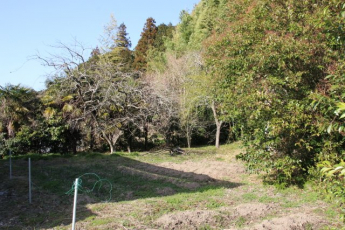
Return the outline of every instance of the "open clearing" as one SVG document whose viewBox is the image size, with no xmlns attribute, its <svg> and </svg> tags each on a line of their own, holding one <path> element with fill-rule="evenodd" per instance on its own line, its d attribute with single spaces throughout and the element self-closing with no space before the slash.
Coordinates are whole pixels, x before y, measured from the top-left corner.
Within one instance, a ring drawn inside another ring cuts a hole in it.
<svg viewBox="0 0 345 230">
<path fill-rule="evenodd" d="M 247 175 L 243 163 L 234 158 L 240 152 L 239 143 L 223 146 L 216 152 L 213 147 L 193 149 L 185 154 L 173 157 L 166 153 L 139 153 L 110 155 L 94 154 L 83 154 L 61 157 L 54 155 L 43 157 L 32 155 L 32 173 L 33 189 L 32 204 L 28 204 L 27 158 L 13 158 L 13 178 L 9 180 L 9 160 L 0 160 L 1 177 L 0 194 L 0 229 L 71 229 L 73 197 L 65 194 L 71 187 L 74 179 L 86 173 L 94 173 L 112 182 L 112 188 L 105 183 L 103 187 L 90 193 L 80 193 L 78 197 L 77 218 L 76 229 L 83 229 L 340 229 L 344 227 L 339 218 L 339 212 L 334 205 L 322 201 L 319 194 L 313 191 L 307 186 L 303 189 L 293 188 L 279 190 L 271 186 L 263 185 L 258 175 Z M 84 187 L 89 182 L 91 188 L 95 182 L 91 175 L 83 177 Z M 109 198 L 111 202 L 104 202 Z"/>
</svg>

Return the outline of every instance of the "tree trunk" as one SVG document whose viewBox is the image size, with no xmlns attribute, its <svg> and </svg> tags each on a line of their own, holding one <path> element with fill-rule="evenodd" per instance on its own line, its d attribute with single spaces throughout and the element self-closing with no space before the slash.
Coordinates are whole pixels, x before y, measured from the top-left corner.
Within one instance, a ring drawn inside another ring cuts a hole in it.
<svg viewBox="0 0 345 230">
<path fill-rule="evenodd" d="M 117 130 L 113 133 L 108 135 L 110 135 L 111 136 L 107 136 L 103 130 L 102 133 L 102 134 L 106 141 L 107 141 L 110 148 L 110 154 L 113 154 L 115 151 L 115 146 L 118 139 L 122 134 L 122 131 L 121 130 Z"/>
<path fill-rule="evenodd" d="M 113 154 L 115 151 L 115 147 L 112 145 L 113 144 L 108 142 L 110 149 L 110 154 Z"/>
<path fill-rule="evenodd" d="M 188 134 L 187 139 L 187 145 L 190 150 L 191 147 L 191 138 Z"/>
<path fill-rule="evenodd" d="M 218 148 L 220 147 L 220 143 L 219 145 L 220 140 L 220 136 L 221 128 L 223 121 L 220 121 L 218 118 L 216 109 L 214 101 L 213 100 L 211 106 L 213 113 L 217 129 L 216 134 L 216 138 L 215 147 Z"/>
<path fill-rule="evenodd" d="M 221 121 L 216 121 L 216 128 L 217 126 L 216 134 L 216 138 L 215 147 L 218 148 L 220 147 L 220 142 L 219 144 L 220 140 L 220 136 L 221 128 L 223 122 Z"/>
<path fill-rule="evenodd" d="M 169 145 L 170 145 L 171 141 L 171 135 L 170 131 L 168 131 L 165 136 L 166 140 L 166 144 Z"/>
<path fill-rule="evenodd" d="M 8 138 L 10 138 L 14 137 L 14 128 L 13 121 L 9 121 L 8 126 L 7 124 Z"/>
<path fill-rule="evenodd" d="M 144 127 L 144 135 L 145 141 L 144 145 L 145 151 L 147 151 L 148 137 L 148 127 L 147 122 Z"/>
<path fill-rule="evenodd" d="M 74 139 L 73 133 L 72 131 L 71 135 L 72 133 L 72 141 L 71 145 L 73 154 L 76 155 L 77 153 L 77 141 L 75 137 Z"/>
<path fill-rule="evenodd" d="M 132 143 L 131 145 L 132 139 L 131 124 L 127 124 L 127 128 L 124 131 L 124 136 L 127 142 L 126 146 L 127 148 L 128 153 L 131 153 L 131 149 Z"/>
<path fill-rule="evenodd" d="M 92 152 L 94 149 L 94 145 L 95 141 L 94 136 L 94 129 L 93 125 L 91 125 L 90 136 L 90 144 L 89 142 L 90 146 L 89 147 Z"/>
<path fill-rule="evenodd" d="M 73 143 L 73 148 L 72 146 L 73 150 L 73 154 L 76 155 L 77 153 L 77 144 L 75 143 Z"/>
<path fill-rule="evenodd" d="M 132 136 L 129 136 L 127 140 L 127 149 L 128 153 L 131 153 L 131 147 L 132 143 L 131 145 L 132 141 Z"/>
<path fill-rule="evenodd" d="M 191 128 L 187 125 L 186 131 L 187 145 L 190 150 L 191 147 Z"/>
<path fill-rule="evenodd" d="M 104 138 L 107 142 L 109 146 L 110 150 L 110 154 L 113 154 L 115 150 L 114 146 L 111 139 L 102 131 L 102 134 Z"/>
</svg>

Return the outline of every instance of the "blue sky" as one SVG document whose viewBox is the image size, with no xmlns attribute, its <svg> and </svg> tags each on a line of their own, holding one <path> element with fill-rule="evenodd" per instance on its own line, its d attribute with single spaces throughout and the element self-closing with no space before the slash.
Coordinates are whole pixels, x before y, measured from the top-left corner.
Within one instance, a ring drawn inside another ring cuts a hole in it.
<svg viewBox="0 0 345 230">
<path fill-rule="evenodd" d="M 45 89 L 44 83 L 48 75 L 52 73 L 53 69 L 42 66 L 40 62 L 36 60 L 29 59 L 38 52 L 44 56 L 50 53 L 57 53 L 56 49 L 50 47 L 60 42 L 68 44 L 73 42 L 74 38 L 87 47 L 95 47 L 100 44 L 99 40 L 103 32 L 104 27 L 110 20 L 110 15 L 113 14 L 119 26 L 123 21 L 126 26 L 134 48 L 139 38 L 147 18 L 152 17 L 156 20 L 156 24 L 164 23 L 167 24 L 170 22 L 175 26 L 179 21 L 179 13 L 183 10 L 192 11 L 194 7 L 200 0 L 110 0 L 2 0 L 0 3 L 0 26 L 1 30 L 0 49 L 0 85 L 3 86 L 7 84 L 18 84 L 38 90 Z"/>
</svg>

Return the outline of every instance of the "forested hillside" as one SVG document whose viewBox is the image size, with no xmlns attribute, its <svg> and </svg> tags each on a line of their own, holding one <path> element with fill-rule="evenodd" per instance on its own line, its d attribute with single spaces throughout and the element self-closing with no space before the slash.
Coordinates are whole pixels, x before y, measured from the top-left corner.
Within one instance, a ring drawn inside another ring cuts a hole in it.
<svg viewBox="0 0 345 230">
<path fill-rule="evenodd" d="M 246 149 L 237 157 L 247 162 L 250 172 L 266 172 L 265 181 L 284 187 L 295 184 L 302 186 L 307 180 L 316 181 L 331 194 L 344 198 L 344 170 L 345 66 L 345 3 L 339 0 L 201 0 L 192 12 L 181 11 L 179 25 L 164 24 L 156 25 L 154 18 L 147 18 L 138 44 L 132 51 L 125 24 L 118 26 L 114 17 L 106 27 L 102 45 L 93 50 L 90 57 L 85 59 L 86 50 L 78 43 L 74 46 L 58 45 L 57 55 L 46 57 L 36 56 L 42 63 L 55 68 L 56 72 L 47 82 L 47 89 L 39 92 L 20 86 L 8 85 L 0 88 L 0 138 L 3 155 L 9 150 L 16 154 L 58 152 L 62 153 L 84 151 L 144 151 L 162 145 L 188 147 L 202 145 L 219 145 L 226 142 L 241 141 Z"/>
</svg>

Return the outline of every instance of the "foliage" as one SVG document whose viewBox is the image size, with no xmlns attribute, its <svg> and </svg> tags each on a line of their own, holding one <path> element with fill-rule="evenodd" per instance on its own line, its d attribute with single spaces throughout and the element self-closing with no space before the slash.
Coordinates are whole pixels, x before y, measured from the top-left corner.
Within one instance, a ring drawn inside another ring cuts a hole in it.
<svg viewBox="0 0 345 230">
<path fill-rule="evenodd" d="M 207 72 L 204 61 L 202 57 L 203 50 L 202 41 L 210 35 L 213 30 L 217 27 L 216 22 L 218 16 L 223 14 L 226 10 L 224 7 L 227 1 L 222 1 L 207 0 L 199 2 L 191 14 L 184 10 L 180 14 L 180 21 L 175 30 L 171 39 L 165 41 L 166 49 L 164 53 L 158 52 L 154 49 L 149 49 L 149 60 L 148 64 L 151 77 L 150 80 L 165 85 L 167 90 L 171 91 L 171 94 L 175 101 L 175 109 L 177 110 L 181 133 L 185 138 L 189 147 L 193 136 L 200 141 L 214 142 L 218 148 L 219 146 L 221 131 L 224 124 L 224 120 L 220 117 L 223 113 L 221 104 L 217 97 L 222 93 L 218 86 L 217 79 L 210 76 Z M 215 138 L 210 138 L 211 127 L 216 129 L 215 134 Z M 214 116 L 213 127 L 209 114 Z M 198 133 L 203 135 L 198 137 Z M 198 130 L 203 132 L 197 132 Z"/>
<path fill-rule="evenodd" d="M 7 138 L 11 138 L 15 136 L 16 132 L 19 130 L 21 125 L 28 124 L 31 118 L 35 115 L 34 112 L 38 105 L 37 95 L 35 91 L 29 88 L 23 87 L 19 85 L 8 85 L 4 87 L 0 87 L 0 109 L 1 107 L 0 116 L 0 130 L 7 133 Z"/>
<path fill-rule="evenodd" d="M 327 128 L 334 117 L 332 108 L 322 102 L 329 102 L 329 95 L 321 102 L 315 98 L 322 98 L 320 90 L 326 88 L 325 83 L 330 81 L 327 77 L 341 61 L 337 55 L 341 46 L 329 43 L 329 36 L 335 36 L 331 29 L 339 26 L 338 11 L 342 6 L 322 1 L 315 3 L 308 1 L 243 1 L 239 0 L 230 2 L 226 6 L 233 10 L 224 16 L 216 32 L 206 41 L 207 51 L 205 57 L 206 63 L 213 79 L 217 79 L 217 88 L 223 92 L 217 97 L 224 112 L 223 119 L 234 122 L 235 129 L 241 131 L 241 135 L 247 148 L 247 152 L 239 157 L 249 162 L 248 166 L 253 170 L 265 170 L 268 174 L 268 178 L 275 183 L 289 185 L 303 182 L 308 175 L 309 169 L 313 168 L 317 162 L 328 156 L 329 151 L 340 151 L 343 142 L 341 136 L 329 137 L 323 127 L 328 123 Z M 333 126 L 339 130 L 339 125 Z M 341 36 L 338 44 L 341 44 Z"/>
<path fill-rule="evenodd" d="M 248 169 L 253 172 L 265 171 L 265 181 L 283 187 L 295 184 L 302 186 L 307 179 L 321 179 L 329 194 L 343 196 L 342 188 L 343 180 L 340 169 L 344 161 L 345 139 L 344 113 L 345 81 L 345 31 L 344 27 L 345 5 L 341 0 L 324 1 L 270 0 L 201 0 L 191 12 L 181 11 L 179 24 L 175 26 L 162 24 L 157 27 L 153 18 L 148 18 L 135 51 L 130 50 L 131 43 L 123 23 L 118 28 L 114 17 L 106 28 L 104 47 L 94 49 L 90 58 L 84 58 L 84 54 L 64 45 L 60 47 L 67 51 L 67 58 L 55 56 L 51 59 L 44 59 L 45 63 L 56 68 L 58 73 L 49 83 L 46 91 L 39 97 L 35 92 L 19 87 L 2 88 L 0 92 L 1 109 L 0 113 L 2 142 L 10 148 L 33 149 L 39 139 L 41 152 L 45 149 L 72 149 L 78 147 L 85 150 L 97 147 L 104 150 L 108 148 L 114 151 L 115 145 L 130 149 L 134 142 L 142 150 L 142 138 L 146 150 L 148 142 L 184 144 L 190 147 L 194 142 L 203 144 L 215 142 L 218 147 L 222 135 L 231 140 L 242 140 L 246 151 L 237 157 L 247 162 Z M 30 111 L 40 111 L 40 115 L 34 116 Z"/>
<path fill-rule="evenodd" d="M 25 87 L 9 85 L 2 90 L 2 101 L 3 111 L 0 120 L 3 125 L 1 136 L 2 153 L 6 155 L 9 150 L 14 154 L 24 154 L 30 152 L 46 153 L 51 152 L 57 152 L 64 153 L 72 151 L 76 153 L 76 143 L 80 137 L 78 131 L 71 129 L 69 125 L 65 122 L 62 116 L 62 110 L 59 114 L 57 110 L 60 106 L 53 106 L 52 103 L 48 103 L 48 95 L 50 91 L 47 91 L 41 94 Z"/>
<path fill-rule="evenodd" d="M 112 49 L 107 55 L 111 56 L 110 57 L 110 60 L 122 71 L 126 72 L 127 71 L 131 71 L 133 62 L 133 55 L 131 49 L 130 51 L 131 43 L 131 42 L 126 31 L 126 27 L 124 23 L 123 23 L 117 28 L 117 32 Z"/>
<path fill-rule="evenodd" d="M 161 24 L 157 27 L 157 32 L 155 40 L 153 44 L 147 52 L 147 70 L 150 72 L 164 72 L 166 67 L 167 62 L 166 57 L 166 43 L 170 41 L 172 38 L 175 27 L 171 25 L 171 23 L 167 24 L 169 25 Z"/>
<path fill-rule="evenodd" d="M 225 12 L 229 12 L 229 9 L 226 4 L 227 4 L 228 0 L 202 0 L 195 6 L 194 11 L 190 13 L 184 10 L 180 11 L 180 22 L 177 26 L 173 37 L 171 41 L 167 42 L 168 49 L 176 52 L 178 56 L 187 51 L 199 51 L 204 49 L 202 44 L 204 40 L 210 36 L 214 30 L 218 30 L 219 25 L 220 24 L 216 22 L 223 19 Z"/>
<path fill-rule="evenodd" d="M 136 70 L 141 70 L 145 71 L 147 67 L 147 53 L 150 48 L 154 45 L 156 38 L 157 32 L 158 30 L 156 25 L 154 24 L 156 23 L 154 19 L 150 17 L 151 18 L 148 18 L 144 26 L 143 31 L 136 47 L 135 46 L 135 51 L 134 66 Z"/>
<path fill-rule="evenodd" d="M 323 188 L 323 192 L 326 194 L 326 198 L 330 200 L 337 200 L 338 205 L 342 208 L 342 220 L 345 221 L 345 211 L 344 207 L 345 199 L 345 186 L 344 188 L 345 183 L 344 179 L 345 171 L 345 162 L 343 161 L 337 164 L 333 164 L 329 161 L 323 161 L 316 166 L 318 166 L 318 170 L 320 170 L 320 175 L 321 179 L 319 183 L 319 187 Z"/>
<path fill-rule="evenodd" d="M 171 39 L 173 35 L 173 30 L 174 32 L 175 27 L 170 23 L 167 25 L 163 23 L 157 26 L 157 32 L 154 43 L 153 44 L 153 48 L 159 51 L 159 52 L 163 52 L 166 50 L 165 41 Z"/>
</svg>

